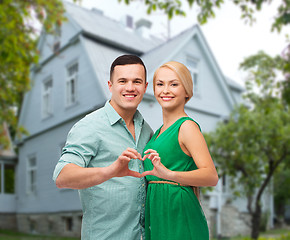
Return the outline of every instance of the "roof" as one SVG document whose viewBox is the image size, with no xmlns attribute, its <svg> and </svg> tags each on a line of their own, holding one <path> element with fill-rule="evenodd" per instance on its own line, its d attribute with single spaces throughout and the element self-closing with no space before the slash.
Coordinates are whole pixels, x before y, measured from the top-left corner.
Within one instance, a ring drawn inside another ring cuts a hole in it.
<svg viewBox="0 0 290 240">
<path fill-rule="evenodd" d="M 152 40 L 144 38 L 139 34 L 135 30 L 124 27 L 121 23 L 114 20 L 105 16 L 101 12 L 94 10 L 89 10 L 68 2 L 64 2 L 66 12 L 73 20 L 82 30 L 84 35 L 113 46 L 115 47 L 119 47 L 130 52 L 134 52 L 137 54 L 141 54 L 148 51 L 161 43 L 155 40 L 157 39 Z"/>
<path fill-rule="evenodd" d="M 231 88 L 237 90 L 241 92 L 245 91 L 245 88 L 241 85 L 235 81 L 227 77 L 225 77 L 228 84 Z"/>
</svg>

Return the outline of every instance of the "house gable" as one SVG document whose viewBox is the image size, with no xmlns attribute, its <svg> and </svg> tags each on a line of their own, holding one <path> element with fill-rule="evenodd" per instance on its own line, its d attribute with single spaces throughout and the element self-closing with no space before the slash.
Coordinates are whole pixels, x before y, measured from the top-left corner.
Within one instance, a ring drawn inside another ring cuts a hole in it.
<svg viewBox="0 0 290 240">
<path fill-rule="evenodd" d="M 147 95 L 153 95 L 153 75 L 156 69 L 164 63 L 173 60 L 178 61 L 188 66 L 187 58 L 190 57 L 196 60 L 198 64 L 200 91 L 199 96 L 194 95 L 194 97 L 187 103 L 186 107 L 195 109 L 195 110 L 204 112 L 219 117 L 227 116 L 232 109 L 236 102 L 226 81 L 203 35 L 199 26 L 196 25 L 191 28 L 183 32 L 174 38 L 149 52 L 142 55 L 143 60 L 148 68 L 149 76 L 148 75 L 149 86 L 147 91 Z"/>
</svg>

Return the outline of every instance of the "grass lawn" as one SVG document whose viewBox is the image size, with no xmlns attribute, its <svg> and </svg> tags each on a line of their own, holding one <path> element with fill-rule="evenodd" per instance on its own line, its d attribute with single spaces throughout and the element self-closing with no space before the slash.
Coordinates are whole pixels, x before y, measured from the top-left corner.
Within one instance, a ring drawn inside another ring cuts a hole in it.
<svg viewBox="0 0 290 240">
<path fill-rule="evenodd" d="M 286 228 L 282 229 L 275 229 L 264 232 L 260 232 L 259 239 L 265 240 L 266 239 L 272 240 L 276 239 L 280 239 L 281 237 L 282 236 L 287 237 L 282 240 L 290 240 L 290 228 Z M 248 240 L 250 239 L 249 236 L 235 236 L 237 237 L 233 237 L 229 239 L 226 240 Z M 216 239 L 211 239 L 214 240 L 218 240 Z"/>
<path fill-rule="evenodd" d="M 266 232 L 260 233 L 261 238 L 262 237 L 271 238 L 279 237 L 283 235 L 288 236 L 287 240 L 289 238 L 290 240 L 290 228 L 286 228 L 288 229 L 273 229 Z"/>
<path fill-rule="evenodd" d="M 59 237 L 47 236 L 35 235 L 20 233 L 12 231 L 6 230 L 0 230 L 0 240 L 80 240 L 80 238 L 66 237 Z M 274 229 L 272 230 L 268 230 L 270 231 L 260 233 L 260 237 L 264 238 L 273 239 L 281 237 L 282 235 L 286 236 L 287 234 L 288 238 L 284 239 L 290 240 L 290 229 Z M 242 240 L 246 238 L 245 236 L 240 236 L 232 238 L 229 240 Z"/>
<path fill-rule="evenodd" d="M 35 235 L 20 233 L 12 231 L 6 230 L 0 230 L 0 240 L 80 240 L 80 238 L 66 237 L 57 237 L 47 236 Z"/>
</svg>

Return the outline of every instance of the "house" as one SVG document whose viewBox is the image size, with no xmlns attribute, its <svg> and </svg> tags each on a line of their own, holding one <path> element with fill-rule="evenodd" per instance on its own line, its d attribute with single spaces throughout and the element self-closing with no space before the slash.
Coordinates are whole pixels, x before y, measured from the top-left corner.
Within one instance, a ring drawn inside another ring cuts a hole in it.
<svg viewBox="0 0 290 240">
<path fill-rule="evenodd" d="M 19 151 L 16 172 L 16 190 L 12 201 L 6 201 L 5 205 L 10 209 L 10 215 L 15 217 L 18 231 L 26 232 L 71 236 L 79 236 L 82 217 L 81 208 L 77 190 L 67 189 L 57 189 L 52 179 L 52 173 L 59 158 L 69 130 L 76 122 L 87 114 L 103 106 L 110 96 L 107 84 L 109 77 L 109 69 L 112 62 L 117 56 L 128 53 L 139 55 L 145 62 L 148 72 L 148 90 L 139 108 L 144 117 L 155 131 L 160 125 L 162 120 L 161 109 L 153 96 L 152 81 L 154 70 L 163 63 L 172 60 L 183 62 L 191 71 L 194 83 L 194 97 L 186 104 L 186 113 L 200 123 L 203 132 L 211 131 L 215 129 L 217 122 L 225 120 L 233 109 L 241 100 L 243 88 L 233 81 L 225 77 L 214 57 L 199 26 L 195 25 L 171 39 L 164 42 L 149 35 L 150 22 L 142 19 L 133 24 L 132 18 L 126 15 L 125 24 L 105 17 L 98 9 L 88 10 L 69 3 L 65 3 L 67 21 L 58 30 L 56 35 L 49 35 L 43 32 L 39 41 L 38 47 L 40 52 L 40 64 L 31 69 L 32 88 L 26 95 L 22 107 L 19 124 L 25 126 L 30 135 L 17 141 Z M 212 236 L 229 236 L 249 233 L 249 217 L 247 211 L 245 199 L 234 199 L 228 188 L 228 182 L 224 178 L 213 191 L 205 194 L 202 199 L 202 205 L 206 214 Z M 272 198 L 270 194 L 263 199 L 269 206 L 265 211 L 273 212 L 271 205 Z M 5 212 L 0 205 L 0 215 L 5 216 Z M 5 200 L 3 194 L 0 194 L 0 204 Z"/>
</svg>

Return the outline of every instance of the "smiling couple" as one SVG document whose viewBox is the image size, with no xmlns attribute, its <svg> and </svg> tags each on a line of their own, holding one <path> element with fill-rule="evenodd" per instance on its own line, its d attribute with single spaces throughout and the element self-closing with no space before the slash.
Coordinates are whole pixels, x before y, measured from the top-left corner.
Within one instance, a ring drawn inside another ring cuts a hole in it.
<svg viewBox="0 0 290 240">
<path fill-rule="evenodd" d="M 185 113 L 184 108 L 186 102 L 193 96 L 193 85 L 191 75 L 187 68 L 179 62 L 168 62 L 157 69 L 153 78 L 154 95 L 162 108 L 163 118 L 163 124 L 154 134 L 137 109 L 142 99 L 148 84 L 146 80 L 146 68 L 143 62 L 137 55 L 122 55 L 115 59 L 111 66 L 108 86 L 112 94 L 111 99 L 106 102 L 105 106 L 89 114 L 74 125 L 69 133 L 59 161 L 56 165 L 53 178 L 58 188 L 79 189 L 80 198 L 83 212 L 81 239 L 100 240 L 162 240 L 195 239 L 204 240 L 209 239 L 208 226 L 198 199 L 193 190 L 192 186 L 216 186 L 218 179 L 217 172 L 198 124 Z"/>
</svg>

